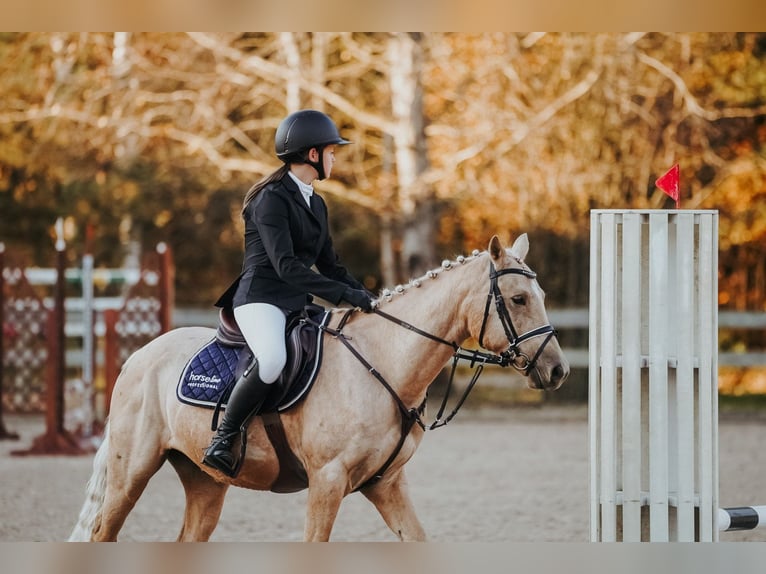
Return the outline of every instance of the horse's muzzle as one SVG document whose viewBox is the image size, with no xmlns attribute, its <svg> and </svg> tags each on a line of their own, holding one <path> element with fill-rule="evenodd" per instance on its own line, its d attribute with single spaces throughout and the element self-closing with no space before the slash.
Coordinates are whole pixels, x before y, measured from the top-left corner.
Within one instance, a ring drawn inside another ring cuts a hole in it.
<svg viewBox="0 0 766 574">
<path fill-rule="evenodd" d="M 528 386 L 533 389 L 549 391 L 557 390 L 566 380 L 570 373 L 570 367 L 565 360 L 554 365 L 549 369 L 542 369 L 539 364 L 529 372 L 528 381 Z"/>
</svg>

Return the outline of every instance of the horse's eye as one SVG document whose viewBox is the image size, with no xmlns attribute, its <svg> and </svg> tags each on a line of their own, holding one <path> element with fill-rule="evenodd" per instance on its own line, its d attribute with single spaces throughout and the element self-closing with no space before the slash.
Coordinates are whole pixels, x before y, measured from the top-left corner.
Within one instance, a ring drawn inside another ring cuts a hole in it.
<svg viewBox="0 0 766 574">
<path fill-rule="evenodd" d="M 512 302 L 517 305 L 525 305 L 526 303 L 526 298 L 522 295 L 517 295 L 511 297 Z"/>
</svg>

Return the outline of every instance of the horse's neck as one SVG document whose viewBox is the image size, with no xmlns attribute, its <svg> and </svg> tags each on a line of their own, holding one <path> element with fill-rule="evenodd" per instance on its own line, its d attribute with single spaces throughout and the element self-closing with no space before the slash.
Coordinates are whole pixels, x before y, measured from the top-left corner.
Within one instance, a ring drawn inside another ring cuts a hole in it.
<svg viewBox="0 0 766 574">
<path fill-rule="evenodd" d="M 477 260 L 448 270 L 443 270 L 434 278 L 421 280 L 420 287 L 409 286 L 403 293 L 393 295 L 390 302 L 381 304 L 381 310 L 423 331 L 451 343 L 461 344 L 468 335 L 467 320 L 463 315 L 468 305 L 472 284 L 476 284 L 476 274 L 481 265 Z M 380 317 L 376 317 L 375 329 L 380 329 L 385 339 L 385 353 L 389 358 L 385 370 L 390 381 L 405 402 L 410 405 L 423 398 L 428 387 L 455 351 L 450 345 L 442 344 L 388 321 L 382 326 Z"/>
</svg>

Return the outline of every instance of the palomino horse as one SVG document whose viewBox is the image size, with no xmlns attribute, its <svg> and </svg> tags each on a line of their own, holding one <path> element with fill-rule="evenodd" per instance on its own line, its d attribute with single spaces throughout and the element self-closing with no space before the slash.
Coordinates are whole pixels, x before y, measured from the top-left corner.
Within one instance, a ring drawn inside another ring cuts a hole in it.
<svg viewBox="0 0 766 574">
<path fill-rule="evenodd" d="M 449 360 L 462 354 L 474 359 L 514 366 L 527 375 L 530 388 L 550 390 L 558 388 L 569 374 L 569 367 L 547 318 L 542 290 L 524 261 L 529 243 L 525 233 L 508 250 L 493 236 L 488 251 L 457 259 L 382 297 L 374 314 L 334 310 L 324 344 L 323 366 L 309 394 L 295 406 L 281 413 L 287 444 L 305 469 L 309 486 L 303 538 L 309 541 L 328 541 L 342 498 L 358 489 L 373 503 L 391 530 L 402 540 L 425 540 L 425 533 L 410 500 L 404 466 L 417 449 L 425 430 L 418 407 L 424 403 L 428 387 Z M 179 376 L 192 355 L 215 335 L 213 329 L 193 327 L 170 330 L 133 354 L 125 364 L 114 388 L 108 426 L 102 443 L 94 459 L 94 471 L 87 487 L 87 497 L 70 540 L 113 541 L 150 479 L 167 460 L 175 467 L 185 490 L 187 508 L 178 541 L 207 541 L 218 523 L 227 490 L 231 485 L 269 491 L 279 474 L 279 461 L 259 416 L 249 424 L 247 457 L 236 479 L 199 464 L 210 437 L 210 411 L 179 403 L 174 392 Z M 474 354 L 457 345 L 472 336 L 490 353 Z M 407 415 L 418 424 L 402 424 Z"/>
</svg>

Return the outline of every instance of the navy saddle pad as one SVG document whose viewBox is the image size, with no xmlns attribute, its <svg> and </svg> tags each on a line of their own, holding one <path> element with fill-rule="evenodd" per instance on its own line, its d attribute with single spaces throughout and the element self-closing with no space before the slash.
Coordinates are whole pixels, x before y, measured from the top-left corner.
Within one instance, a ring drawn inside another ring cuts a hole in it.
<svg viewBox="0 0 766 574">
<path fill-rule="evenodd" d="M 197 351 L 185 367 L 177 388 L 177 395 L 180 400 L 185 403 L 209 407 L 214 407 L 222 394 L 235 379 L 237 367 L 241 354 L 249 355 L 249 351 L 243 347 L 232 347 L 221 344 L 217 339 L 213 339 Z"/>
<path fill-rule="evenodd" d="M 177 398 L 184 403 L 214 409 L 222 396 L 249 362 L 252 355 L 247 346 L 221 342 L 218 338 L 214 338 L 197 351 L 189 361 L 183 371 L 176 389 Z M 300 322 L 287 333 L 287 366 L 278 380 L 272 384 L 273 389 L 267 398 L 263 407 L 264 411 L 271 410 L 284 411 L 297 403 L 308 392 L 316 377 L 321 363 L 323 337 L 316 326 L 310 323 Z M 324 326 L 329 319 L 329 312 L 325 312 L 319 323 Z"/>
</svg>

